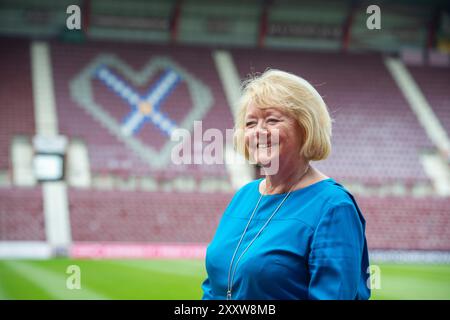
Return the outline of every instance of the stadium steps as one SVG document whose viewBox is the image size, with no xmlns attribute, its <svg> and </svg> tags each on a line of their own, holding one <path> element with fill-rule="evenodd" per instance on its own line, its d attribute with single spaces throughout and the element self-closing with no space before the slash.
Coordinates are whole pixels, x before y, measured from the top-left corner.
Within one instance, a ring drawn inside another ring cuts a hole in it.
<svg viewBox="0 0 450 320">
<path fill-rule="evenodd" d="M 31 59 L 32 83 L 35 115 L 36 135 L 48 138 L 55 137 L 59 135 L 58 122 L 58 116 L 56 110 L 52 66 L 50 54 L 50 49 L 48 43 L 36 41 L 31 43 Z M 67 187 L 65 181 L 49 182 L 42 182 L 43 202 L 43 206 L 45 219 L 46 239 L 52 246 L 63 248 L 68 246 L 71 241 L 69 214 L 67 195 Z"/>
<path fill-rule="evenodd" d="M 424 129 L 429 138 L 440 152 L 435 155 L 426 155 L 422 158 L 422 162 L 426 169 L 425 171 L 433 182 L 437 192 L 443 196 L 450 196 L 450 167 L 444 162 L 448 159 L 442 159 L 441 154 L 449 154 L 450 150 L 450 141 L 446 131 L 425 97 L 421 89 L 400 59 L 388 57 L 384 59 L 387 70 L 388 69 L 418 120 Z"/>
</svg>

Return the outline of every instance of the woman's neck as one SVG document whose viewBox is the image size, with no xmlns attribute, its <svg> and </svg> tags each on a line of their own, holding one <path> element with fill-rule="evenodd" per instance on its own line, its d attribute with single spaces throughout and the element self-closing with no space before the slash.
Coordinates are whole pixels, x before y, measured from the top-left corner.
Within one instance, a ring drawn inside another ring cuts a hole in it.
<svg viewBox="0 0 450 320">
<path fill-rule="evenodd" d="M 292 166 L 286 166 L 282 171 L 281 167 L 277 174 L 273 175 L 266 175 L 265 184 L 263 191 L 266 194 L 270 194 L 285 193 L 289 191 L 302 180 L 308 175 L 310 167 L 308 162 L 301 162 L 296 165 Z"/>
</svg>

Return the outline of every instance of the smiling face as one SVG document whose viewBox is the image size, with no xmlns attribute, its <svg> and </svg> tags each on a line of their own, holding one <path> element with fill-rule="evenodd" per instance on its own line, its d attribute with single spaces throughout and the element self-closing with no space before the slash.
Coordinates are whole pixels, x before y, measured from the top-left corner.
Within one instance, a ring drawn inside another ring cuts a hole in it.
<svg viewBox="0 0 450 320">
<path fill-rule="evenodd" d="M 251 103 L 246 110 L 244 133 L 245 142 L 250 158 L 263 167 L 267 167 L 274 161 L 278 161 L 280 166 L 293 165 L 300 160 L 300 152 L 302 145 L 302 131 L 297 121 L 285 111 L 280 108 L 271 107 L 269 108 L 261 108 Z"/>
</svg>

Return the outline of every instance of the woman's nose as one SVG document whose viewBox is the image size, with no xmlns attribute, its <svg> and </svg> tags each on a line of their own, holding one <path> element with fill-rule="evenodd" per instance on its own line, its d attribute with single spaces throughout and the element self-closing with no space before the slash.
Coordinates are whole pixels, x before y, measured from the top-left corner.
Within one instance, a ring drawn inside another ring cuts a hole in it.
<svg viewBox="0 0 450 320">
<path fill-rule="evenodd" d="M 267 137 L 269 133 L 265 124 L 264 121 L 261 121 L 260 123 L 259 121 L 256 127 L 255 133 L 258 138 L 263 137 Z"/>
</svg>

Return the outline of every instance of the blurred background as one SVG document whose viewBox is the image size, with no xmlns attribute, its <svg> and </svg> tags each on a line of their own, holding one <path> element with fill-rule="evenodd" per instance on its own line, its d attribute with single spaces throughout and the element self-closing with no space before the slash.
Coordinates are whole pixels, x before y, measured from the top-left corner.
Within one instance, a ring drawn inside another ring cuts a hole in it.
<svg viewBox="0 0 450 320">
<path fill-rule="evenodd" d="M 372 299 L 450 299 L 450 6 L 447 1 L 410 1 L 166 0 L 0 0 L 0 299 L 201 299 L 201 282 L 205 278 L 204 253 L 221 216 L 237 187 L 260 176 L 252 165 L 223 161 L 207 162 L 212 140 L 202 134 L 212 127 L 221 146 L 213 152 L 221 159 L 236 158 L 225 131 L 233 128 L 234 106 L 240 92 L 239 84 L 250 74 L 277 68 L 297 74 L 313 84 L 325 100 L 334 119 L 332 154 L 327 160 L 312 164 L 353 192 L 368 223 L 366 232 L 371 259 Z M 175 164 L 170 155 L 178 143 L 169 138 L 176 128 L 184 128 L 192 134 L 182 156 L 191 157 L 192 164 Z M 200 134 L 195 133 L 193 121 L 202 121 Z"/>
</svg>

